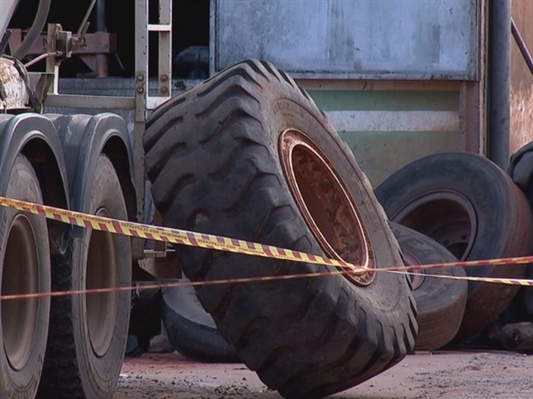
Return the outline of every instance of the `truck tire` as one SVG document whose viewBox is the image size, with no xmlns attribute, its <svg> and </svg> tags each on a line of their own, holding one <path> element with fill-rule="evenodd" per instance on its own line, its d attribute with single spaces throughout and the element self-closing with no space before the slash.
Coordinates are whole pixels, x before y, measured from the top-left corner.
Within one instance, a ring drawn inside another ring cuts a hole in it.
<svg viewBox="0 0 533 399">
<path fill-rule="evenodd" d="M 510 162 L 507 172 L 514 182 L 522 191 L 526 196 L 530 204 L 533 205 L 533 141 L 523 146 L 510 157 Z M 525 322 L 533 320 L 533 287 L 520 287 L 518 292 L 511 302 L 502 314 L 500 318 L 507 322 Z M 526 265 L 526 279 L 533 279 L 533 264 Z"/>
<path fill-rule="evenodd" d="M 203 308 L 197 298 L 194 288 L 188 284 L 183 286 L 162 288 L 162 318 L 169 341 L 182 355 L 205 362 L 239 362 L 235 348 L 228 344 L 217 329 L 214 320 Z M 184 277 L 183 282 L 190 281 Z"/>
<path fill-rule="evenodd" d="M 0 398 L 33 398 L 37 391 L 42 371 L 47 339 L 50 309 L 50 297 L 0 301 Z M 46 218 L 12 209 L 2 208 L 0 210 L 0 295 L 8 295 L 50 292 L 50 254 Z M 4 196 L 34 203 L 43 203 L 41 191 L 36 174 L 30 163 L 23 155 L 19 154 L 10 173 L 8 186 Z"/>
<path fill-rule="evenodd" d="M 131 291 L 110 292 L 56 297 L 52 299 L 51 325 L 57 327 L 50 330 L 43 379 L 39 392 L 39 397 L 70 398 L 111 398 L 115 390 L 122 364 L 127 339 L 131 300 Z M 131 249 L 129 237 L 95 230 L 74 228 L 68 240 L 69 244 L 65 255 L 52 257 L 53 289 L 58 291 L 131 286 Z M 89 208 L 80 211 L 101 216 L 127 220 L 126 204 L 116 172 L 110 160 L 104 155 L 100 155 L 97 163 L 93 181 L 86 184 L 88 190 L 85 194 L 91 198 Z"/>
<path fill-rule="evenodd" d="M 241 239 L 337 258 L 374 268 L 402 265 L 398 245 L 366 178 L 357 165 L 352 153 L 339 137 L 332 125 L 307 94 L 287 74 L 265 61 L 248 60 L 233 66 L 183 94 L 180 100 L 150 124 L 145 136 L 146 164 L 155 204 L 162 216 L 164 225 Z M 278 390 L 284 397 L 319 397 L 347 389 L 364 381 L 395 364 L 412 350 L 417 328 L 414 303 L 407 278 L 397 274 L 368 272 L 358 276 L 351 274 L 241 284 L 205 285 L 197 289 L 197 295 L 204 308 L 210 313 L 223 337 L 237 349 L 239 358 L 269 387 Z M 193 281 L 255 277 L 337 270 L 332 267 L 271 259 L 183 246 L 177 250 L 186 275 Z"/>
<path fill-rule="evenodd" d="M 418 334 L 415 343 L 415 350 L 422 351 L 432 351 L 440 348 L 452 341 L 458 331 L 462 321 L 465 309 L 468 291 L 468 282 L 464 280 L 456 280 L 444 278 L 430 277 L 434 275 L 454 276 L 463 277 L 467 275 L 462 267 L 453 267 L 449 268 L 429 269 L 421 270 L 417 274 L 424 274 L 424 277 L 412 276 L 413 292 L 417 307 Z M 444 263 L 452 263 L 457 262 L 457 258 L 441 245 L 434 240 L 409 228 L 395 223 L 391 223 L 392 230 L 400 245 L 405 265 L 410 266 Z"/>
<path fill-rule="evenodd" d="M 492 259 L 530 255 L 533 249 L 533 220 L 527 199 L 504 171 L 487 159 L 473 153 L 444 153 L 424 157 L 404 167 L 390 176 L 376 188 L 375 193 L 391 220 L 416 230 L 432 238 L 444 246 L 460 260 Z M 518 286 L 469 282 L 469 290 L 465 314 L 456 340 L 469 338 L 487 326 L 498 317 L 517 292 Z M 524 276 L 525 265 L 516 265 L 473 267 L 465 269 L 468 275 L 498 278 L 519 278 Z"/>
</svg>

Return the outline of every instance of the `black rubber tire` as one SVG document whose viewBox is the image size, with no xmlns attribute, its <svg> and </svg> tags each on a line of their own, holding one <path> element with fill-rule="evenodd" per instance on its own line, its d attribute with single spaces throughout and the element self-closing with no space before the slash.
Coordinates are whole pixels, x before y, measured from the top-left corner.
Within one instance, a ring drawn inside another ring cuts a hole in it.
<svg viewBox="0 0 533 399">
<path fill-rule="evenodd" d="M 52 299 L 51 330 L 49 336 L 42 383 L 39 392 L 39 397 L 70 398 L 111 398 L 115 390 L 122 364 L 127 338 L 132 293 L 128 291 L 56 297 Z M 105 287 L 131 286 L 131 249 L 129 237 L 94 230 L 74 228 L 68 238 L 69 243 L 65 256 L 52 256 L 52 273 L 53 289 L 58 291 Z M 87 194 L 91 199 L 89 208 L 80 211 L 123 220 L 127 220 L 126 204 L 116 172 L 110 160 L 104 155 L 99 155 L 93 182 L 87 182 Z"/>
<path fill-rule="evenodd" d="M 182 355 L 205 362 L 240 362 L 235 348 L 228 344 L 219 332 L 213 319 L 203 308 L 196 296 L 194 288 L 188 284 L 183 286 L 162 288 L 162 318 L 169 341 Z M 179 281 L 187 283 L 189 279 L 185 278 Z"/>
<path fill-rule="evenodd" d="M 131 307 L 128 334 L 128 341 L 126 347 L 125 356 L 130 357 L 138 357 L 150 349 L 151 340 L 156 336 L 161 334 L 161 327 L 162 323 L 161 314 L 162 300 L 161 289 L 157 288 L 144 289 L 143 286 L 156 284 L 153 280 L 142 280 L 140 281 L 134 281 L 131 286 L 136 288 L 132 292 L 132 303 Z"/>
<path fill-rule="evenodd" d="M 416 272 L 425 275 L 424 277 L 416 276 L 412 278 L 413 288 L 413 295 L 416 301 L 417 309 L 418 333 L 415 343 L 415 350 L 422 351 L 431 351 L 439 349 L 450 342 L 455 336 L 458 331 L 462 321 L 465 309 L 468 291 L 468 284 L 466 280 L 455 280 L 444 278 L 430 278 L 433 275 L 465 277 L 466 273 L 462 267 L 453 267 L 452 268 L 426 269 Z M 404 259 L 404 263 L 409 266 L 457 262 L 457 258 L 445 248 L 434 240 L 412 229 L 395 223 L 391 223 L 392 230 L 399 243 Z"/>
<path fill-rule="evenodd" d="M 498 166 L 482 156 L 469 153 L 443 153 L 425 157 L 409 164 L 387 178 L 375 191 L 378 198 L 391 220 L 414 229 L 434 239 L 448 249 L 460 260 L 477 260 L 530 255 L 533 250 L 533 223 L 530 207 L 524 195 Z M 494 321 L 516 294 L 519 286 L 470 282 L 466 309 L 462 324 L 455 339 L 459 340 L 471 337 Z M 502 277 L 524 277 L 525 265 L 508 265 L 467 268 L 466 273 L 471 276 Z"/>
<path fill-rule="evenodd" d="M 514 182 L 524 193 L 528 199 L 530 204 L 533 204 L 533 141 L 522 147 L 510 157 L 510 164 L 507 172 Z M 533 320 L 533 287 L 520 287 L 516 295 L 500 317 L 503 321 L 515 323 Z M 533 264 L 527 264 L 525 278 L 529 279 L 533 279 Z"/>
<path fill-rule="evenodd" d="M 37 391 L 42 372 L 48 331 L 50 308 L 50 296 L 39 298 L 19 300 L 0 301 L 0 398 L 33 398 Z M 12 209 L 1 207 L 0 215 L 0 294 L 6 295 L 50 292 L 51 282 L 49 241 L 46 218 Z M 3 196 L 35 203 L 43 203 L 41 189 L 35 172 L 31 164 L 23 155 L 19 154 L 10 173 L 10 177 L 7 189 Z"/>
<path fill-rule="evenodd" d="M 533 143 L 528 143 L 522 147 L 510 157 L 510 163 L 507 172 L 517 186 L 525 193 L 528 198 L 533 198 Z"/>
<path fill-rule="evenodd" d="M 288 129 L 305 133 L 324 156 L 358 212 L 372 251 L 377 268 L 402 264 L 398 245 L 374 196 L 368 181 L 357 165 L 353 155 L 337 134 L 334 128 L 304 90 L 300 89 L 290 77 L 267 62 L 248 60 L 231 67 L 187 92 L 149 124 L 144 141 L 148 177 L 151 181 L 153 198 L 165 225 L 249 240 L 310 253 L 325 254 L 304 218 L 282 169 L 278 148 L 280 135 Z M 349 388 L 362 382 L 397 363 L 412 350 L 417 329 L 415 305 L 406 276 L 377 272 L 374 281 L 366 287 L 357 286 L 342 276 L 238 284 L 212 285 L 197 288 L 197 295 L 204 308 L 211 314 L 224 338 L 237 349 L 239 358 L 270 388 L 278 390 L 285 397 L 319 397 Z M 186 247 L 178 250 L 185 273 L 192 281 L 315 272 L 335 269 L 322 266 Z M 357 255 L 354 247 L 365 244 L 356 238 L 357 230 L 346 235 L 347 253 Z M 324 227 L 334 229 L 333 223 L 347 221 L 341 216 Z M 319 189 L 337 188 L 330 180 Z M 318 208 L 317 213 L 333 211 L 330 207 Z"/>
</svg>

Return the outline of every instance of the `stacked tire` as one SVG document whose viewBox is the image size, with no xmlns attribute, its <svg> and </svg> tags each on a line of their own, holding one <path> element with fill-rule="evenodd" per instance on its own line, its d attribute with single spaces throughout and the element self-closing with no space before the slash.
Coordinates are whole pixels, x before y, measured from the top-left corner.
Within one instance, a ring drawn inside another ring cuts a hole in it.
<svg viewBox="0 0 533 399">
<path fill-rule="evenodd" d="M 388 177 L 374 192 L 392 221 L 411 228 L 433 239 L 449 250 L 461 261 L 498 259 L 531 255 L 533 251 L 533 219 L 528 199 L 507 174 L 490 160 L 476 154 L 456 152 L 431 155 L 415 161 Z M 496 320 L 513 299 L 519 289 L 517 285 L 493 284 L 470 281 L 468 285 L 468 295 L 462 323 L 454 339 L 457 343 L 473 337 Z M 525 265 L 516 263 L 503 266 L 497 265 L 465 268 L 467 275 L 474 277 L 505 278 L 521 278 L 525 276 Z"/>
<path fill-rule="evenodd" d="M 460 267 L 448 267 L 450 268 L 422 269 L 410 273 L 413 293 L 417 306 L 417 318 L 419 329 L 415 344 L 415 351 L 433 351 L 441 348 L 450 342 L 456 335 L 462 322 L 466 304 L 468 289 L 467 281 L 460 279 L 466 275 L 464 269 Z M 412 229 L 395 223 L 391 223 L 392 231 L 399 242 L 405 266 L 416 266 L 438 264 L 452 264 L 458 261 L 453 254 L 436 241 Z"/>
</svg>

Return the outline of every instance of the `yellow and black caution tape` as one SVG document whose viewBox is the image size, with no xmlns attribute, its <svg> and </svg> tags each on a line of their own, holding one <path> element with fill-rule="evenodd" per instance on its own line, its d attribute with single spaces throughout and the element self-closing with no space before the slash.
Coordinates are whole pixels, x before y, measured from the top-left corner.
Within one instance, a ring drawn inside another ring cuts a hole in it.
<svg viewBox="0 0 533 399">
<path fill-rule="evenodd" d="M 375 272 L 391 272 L 426 275 L 418 272 L 428 269 L 441 269 L 455 267 L 461 267 L 498 266 L 533 263 L 533 256 L 526 256 L 484 260 L 462 261 L 450 263 L 439 263 L 423 265 L 393 267 L 374 269 L 317 255 L 238 239 L 177 229 L 155 226 L 109 218 L 67 210 L 40 204 L 0 197 L 0 206 L 15 209 L 73 225 L 111 233 L 152 240 L 163 241 L 177 244 L 270 258 L 330 266 L 343 267 L 339 270 L 309 273 L 226 279 L 213 281 L 164 283 L 151 286 L 143 286 L 143 289 L 181 286 L 186 285 L 206 285 L 281 280 L 351 274 L 360 274 L 370 271 Z M 59 296 L 133 290 L 137 287 L 111 287 L 73 291 L 8 295 L 0 296 L 0 300 L 28 298 L 35 298 L 45 296 Z M 430 277 L 525 286 L 533 286 L 533 280 L 523 279 L 436 275 Z"/>
<path fill-rule="evenodd" d="M 0 206 L 17 209 L 69 224 L 101 231 L 152 240 L 161 241 L 184 245 L 264 257 L 300 262 L 350 268 L 360 273 L 364 273 L 370 269 L 346 262 L 327 258 L 322 256 L 252 242 L 243 240 L 177 229 L 149 225 L 88 214 L 8 198 L 0 197 Z"/>
</svg>

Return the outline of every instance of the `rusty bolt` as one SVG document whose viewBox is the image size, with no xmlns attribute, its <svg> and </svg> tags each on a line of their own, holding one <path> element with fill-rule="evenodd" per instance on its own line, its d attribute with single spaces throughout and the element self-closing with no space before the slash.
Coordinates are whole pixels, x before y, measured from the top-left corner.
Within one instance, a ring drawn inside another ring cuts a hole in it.
<svg viewBox="0 0 533 399">
<path fill-rule="evenodd" d="M 139 93 L 143 93 L 144 92 L 144 88 L 142 86 L 138 86 L 137 88 L 137 92 Z"/>
<path fill-rule="evenodd" d="M 168 93 L 168 88 L 166 87 L 161 87 L 160 90 L 162 94 L 164 94 Z"/>
<path fill-rule="evenodd" d="M 142 74 L 138 74 L 137 76 L 137 80 L 139 81 L 143 81 L 144 79 L 144 75 Z"/>
<path fill-rule="evenodd" d="M 165 82 L 168 81 L 168 76 L 165 74 L 161 75 L 160 78 L 161 82 Z"/>
</svg>

